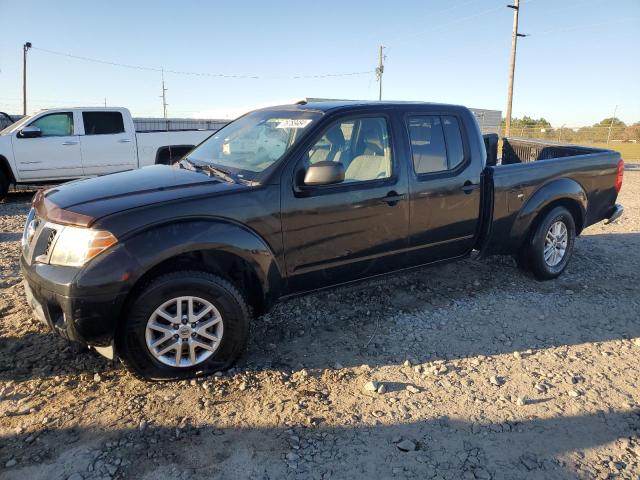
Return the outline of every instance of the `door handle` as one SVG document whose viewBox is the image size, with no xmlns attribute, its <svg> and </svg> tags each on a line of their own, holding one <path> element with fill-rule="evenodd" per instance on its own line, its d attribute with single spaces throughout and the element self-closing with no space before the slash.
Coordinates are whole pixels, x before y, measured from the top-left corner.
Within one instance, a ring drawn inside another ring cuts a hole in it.
<svg viewBox="0 0 640 480">
<path fill-rule="evenodd" d="M 474 184 L 470 181 L 466 181 L 460 189 L 466 194 L 469 194 L 474 190 L 478 189 L 481 186 L 478 184 Z"/>
<path fill-rule="evenodd" d="M 67 142 L 63 142 L 62 145 L 66 146 L 75 145 L 76 145 L 80 142 L 74 141 L 65 141 Z"/>
<path fill-rule="evenodd" d="M 120 138 L 119 143 L 131 143 L 131 140 L 129 139 L 121 139 Z"/>
<path fill-rule="evenodd" d="M 407 195 L 403 194 L 399 194 L 394 191 L 390 191 L 386 196 L 381 199 L 380 200 L 381 203 L 385 203 L 389 205 L 390 206 L 394 206 L 400 201 L 405 199 Z"/>
</svg>

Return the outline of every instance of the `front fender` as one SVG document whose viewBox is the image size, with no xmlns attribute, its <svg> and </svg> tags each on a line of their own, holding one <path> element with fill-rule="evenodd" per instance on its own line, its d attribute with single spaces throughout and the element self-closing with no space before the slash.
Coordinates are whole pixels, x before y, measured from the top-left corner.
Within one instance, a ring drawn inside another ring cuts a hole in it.
<svg viewBox="0 0 640 480">
<path fill-rule="evenodd" d="M 274 254 L 265 241 L 255 232 L 242 225 L 223 219 L 185 219 L 152 226 L 119 239 L 119 245 L 112 251 L 95 259 L 77 279 L 77 287 L 85 291 L 99 285 L 119 283 L 118 291 L 130 290 L 144 274 L 163 262 L 181 254 L 198 251 L 225 252 L 239 257 L 251 265 L 266 295 L 278 297 L 282 283 L 282 276 Z"/>
<path fill-rule="evenodd" d="M 534 221 L 544 209 L 555 202 L 564 201 L 569 201 L 577 205 L 580 212 L 580 219 L 581 225 L 584 225 L 587 208 L 587 194 L 581 185 L 573 179 L 567 178 L 561 178 L 546 183 L 537 190 L 529 198 L 520 210 L 513 225 L 511 232 L 511 240 L 513 245 L 521 246 L 524 241 Z"/>
</svg>

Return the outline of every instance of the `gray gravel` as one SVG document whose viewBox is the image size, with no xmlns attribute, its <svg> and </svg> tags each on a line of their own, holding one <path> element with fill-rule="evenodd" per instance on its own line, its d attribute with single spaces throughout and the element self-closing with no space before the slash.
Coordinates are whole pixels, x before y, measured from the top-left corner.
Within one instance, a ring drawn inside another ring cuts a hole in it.
<svg viewBox="0 0 640 480">
<path fill-rule="evenodd" d="M 140 383 L 115 364 L 51 335 L 27 310 L 19 275 L 19 239 L 31 194 L 12 194 L 0 211 L 0 479 L 222 478 L 226 479 L 333 478 L 542 479 L 579 478 L 640 478 L 640 375 L 637 367 L 640 350 L 640 173 L 627 171 L 622 196 L 627 215 L 613 226 L 591 226 L 577 242 L 575 255 L 566 274 L 556 281 L 540 283 L 518 271 L 510 258 L 472 259 L 289 301 L 254 322 L 248 353 L 232 371 L 205 379 L 161 384 Z"/>
</svg>

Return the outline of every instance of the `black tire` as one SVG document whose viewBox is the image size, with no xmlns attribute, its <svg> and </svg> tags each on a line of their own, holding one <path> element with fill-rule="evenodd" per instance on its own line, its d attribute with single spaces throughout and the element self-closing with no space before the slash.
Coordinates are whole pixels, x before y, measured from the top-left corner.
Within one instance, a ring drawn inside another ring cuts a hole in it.
<svg viewBox="0 0 640 480">
<path fill-rule="evenodd" d="M 572 255 L 575 242 L 576 234 L 575 222 L 573 217 L 567 209 L 563 207 L 556 207 L 547 213 L 538 223 L 523 250 L 524 259 L 527 263 L 529 268 L 537 279 L 542 280 L 548 280 L 556 278 L 565 270 Z M 551 265 L 546 261 L 544 252 L 545 246 L 545 240 L 549 229 L 557 222 L 561 222 L 566 229 L 567 237 L 566 247 L 562 256 L 556 265 Z"/>
<path fill-rule="evenodd" d="M 1 170 L 0 171 L 0 201 L 4 201 L 7 196 L 10 184 L 10 181 L 6 174 Z"/>
<path fill-rule="evenodd" d="M 245 299 L 235 286 L 219 276 L 199 271 L 179 271 L 160 276 L 146 286 L 128 308 L 127 315 L 116 336 L 116 346 L 119 357 L 126 368 L 139 378 L 147 380 L 171 380 L 211 374 L 217 371 L 229 368 L 245 349 L 247 343 L 249 328 L 249 310 Z M 145 336 L 146 325 L 153 312 L 165 302 L 180 296 L 196 296 L 211 303 L 219 312 L 223 320 L 224 328 L 221 341 L 214 353 L 208 358 L 195 366 L 181 367 L 166 365 L 155 358 L 147 346 Z"/>
</svg>

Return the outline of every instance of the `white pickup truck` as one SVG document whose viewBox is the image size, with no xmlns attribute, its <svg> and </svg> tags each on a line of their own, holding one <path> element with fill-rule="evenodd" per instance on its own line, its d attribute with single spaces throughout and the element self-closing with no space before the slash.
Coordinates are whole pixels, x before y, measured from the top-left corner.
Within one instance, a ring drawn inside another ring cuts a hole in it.
<svg viewBox="0 0 640 480">
<path fill-rule="evenodd" d="M 124 108 L 69 108 L 45 110 L 24 118 L 0 131 L 0 201 L 5 197 L 10 185 L 58 183 L 68 180 L 117 172 L 160 163 L 167 164 L 177 160 L 213 133 L 213 130 L 183 130 L 137 131 L 130 112 Z"/>
</svg>

